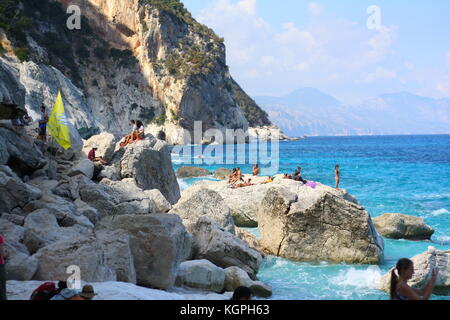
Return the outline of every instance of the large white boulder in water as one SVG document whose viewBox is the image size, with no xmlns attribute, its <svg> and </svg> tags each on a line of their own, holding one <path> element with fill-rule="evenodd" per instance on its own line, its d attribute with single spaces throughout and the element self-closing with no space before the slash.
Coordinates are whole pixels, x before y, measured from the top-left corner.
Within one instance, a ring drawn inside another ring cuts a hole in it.
<svg viewBox="0 0 450 320">
<path fill-rule="evenodd" d="M 98 226 L 99 231 L 105 229 L 112 231 L 117 230 L 123 230 L 130 236 L 130 246 L 133 257 L 137 280 L 139 285 L 163 289 L 171 288 L 174 285 L 179 265 L 183 261 L 190 255 L 192 244 L 192 236 L 186 232 L 180 218 L 174 215 L 164 214 L 154 214 L 150 215 L 124 215 L 104 218 Z"/>
<path fill-rule="evenodd" d="M 424 286 L 430 279 L 434 268 L 438 268 L 439 271 L 435 287 L 433 293 L 437 295 L 450 295 L 450 251 L 440 251 L 433 247 L 429 247 L 427 251 L 420 254 L 410 259 L 414 262 L 414 274 L 412 279 L 408 283 L 410 286 L 418 288 Z M 386 275 L 382 277 L 380 285 L 381 290 L 389 293 L 392 268 Z"/>
<path fill-rule="evenodd" d="M 226 181 L 221 181 L 217 182 L 211 181 L 202 181 L 195 184 L 195 187 L 200 186 L 215 191 L 225 200 L 226 204 L 230 207 L 235 223 L 236 227 L 243 227 L 256 228 L 258 225 L 258 217 L 257 213 L 260 205 L 268 190 L 273 186 L 284 186 L 294 192 L 301 188 L 307 188 L 300 182 L 284 179 L 282 175 L 277 175 L 273 183 L 261 184 L 268 178 L 262 177 L 245 176 L 244 180 L 251 179 L 254 186 L 236 189 L 232 189 Z M 348 200 L 357 204 L 357 200 L 350 195 L 344 190 L 338 190 L 318 183 L 315 191 L 326 191 L 339 197 Z"/>
<path fill-rule="evenodd" d="M 422 218 L 396 213 L 386 213 L 379 217 L 374 218 L 373 221 L 376 228 L 384 237 L 392 239 L 422 240 L 430 240 L 432 235 L 434 234 L 434 230 L 430 226 L 426 225 Z"/>
<path fill-rule="evenodd" d="M 369 214 L 363 207 L 343 199 L 325 190 L 316 190 L 302 186 L 296 190 L 280 186 L 273 186 L 267 192 L 258 210 L 259 229 L 261 234 L 260 242 L 262 247 L 273 255 L 296 261 L 322 261 L 341 262 L 361 264 L 380 264 L 383 260 L 383 251 L 384 247 L 383 240 L 374 227 Z"/>
</svg>

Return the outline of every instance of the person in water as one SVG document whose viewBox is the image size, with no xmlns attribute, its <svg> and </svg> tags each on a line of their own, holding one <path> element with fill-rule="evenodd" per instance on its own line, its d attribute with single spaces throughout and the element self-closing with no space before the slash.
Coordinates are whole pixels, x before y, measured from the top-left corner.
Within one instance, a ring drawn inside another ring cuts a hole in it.
<svg viewBox="0 0 450 320">
<path fill-rule="evenodd" d="M 335 173 L 336 189 L 340 190 L 339 189 L 340 179 L 340 167 L 341 166 L 337 165 L 335 167 Z"/>
<path fill-rule="evenodd" d="M 413 278 L 414 272 L 414 266 L 413 262 L 409 259 L 400 259 L 395 268 L 392 270 L 391 275 L 390 296 L 391 300 L 429 300 L 435 286 L 436 281 L 438 273 L 438 269 L 433 269 L 431 277 L 427 284 L 420 289 L 412 288 L 408 285 L 408 281 Z"/>
<path fill-rule="evenodd" d="M 258 176 L 260 172 L 259 165 L 257 164 L 253 166 L 253 176 Z"/>
</svg>

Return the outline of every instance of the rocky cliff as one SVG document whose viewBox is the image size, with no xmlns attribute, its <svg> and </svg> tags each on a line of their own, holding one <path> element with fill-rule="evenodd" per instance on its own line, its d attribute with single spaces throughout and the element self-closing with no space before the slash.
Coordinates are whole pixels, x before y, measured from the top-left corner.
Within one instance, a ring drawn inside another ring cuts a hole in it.
<svg viewBox="0 0 450 320">
<path fill-rule="evenodd" d="M 0 26 L 1 40 L 0 54 L 5 57 L 0 60 L 0 68 L 13 68 L 17 70 L 19 83 L 25 87 L 25 104 L 28 110 L 37 110 L 41 103 L 51 106 L 59 88 L 67 102 L 67 112 L 70 120 L 85 138 L 103 129 L 118 134 L 127 133 L 129 120 L 140 119 L 149 125 L 149 129 L 164 131 L 169 143 L 184 143 L 185 130 L 192 132 L 195 121 L 203 121 L 203 131 L 214 127 L 220 130 L 270 126 L 267 115 L 241 88 L 231 77 L 226 61 L 225 47 L 222 40 L 209 28 L 196 22 L 178 0 L 62 0 L 22 1 L 1 0 Z M 81 30 L 68 30 L 67 19 L 72 15 L 65 13 L 68 5 L 77 5 L 81 10 Z M 17 104 L 21 105 L 20 99 L 15 99 Z"/>
</svg>

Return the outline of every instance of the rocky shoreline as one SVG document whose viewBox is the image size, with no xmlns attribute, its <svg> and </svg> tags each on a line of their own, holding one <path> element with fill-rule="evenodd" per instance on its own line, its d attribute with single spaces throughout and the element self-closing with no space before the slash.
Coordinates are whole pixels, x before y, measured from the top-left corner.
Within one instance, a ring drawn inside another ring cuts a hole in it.
<svg viewBox="0 0 450 320">
<path fill-rule="evenodd" d="M 83 151 L 61 152 L 51 156 L 48 148 L 41 143 L 21 138 L 8 123 L 2 122 L 0 141 L 3 156 L 0 165 L 0 229 L 11 257 L 7 264 L 8 292 L 18 299 L 26 294 L 20 291 L 39 281 L 67 279 L 67 267 L 74 265 L 80 268 L 82 280 L 91 283 L 106 283 L 98 288 L 110 288 L 104 298 L 115 296 L 114 289 L 128 283 L 129 290 L 135 285 L 152 290 L 164 290 L 148 292 L 149 299 L 162 295 L 168 299 L 183 299 L 182 295 L 170 295 L 175 290 L 187 290 L 186 297 L 191 298 L 192 289 L 200 294 L 199 299 L 226 299 L 238 285 L 249 286 L 258 297 L 265 298 L 272 296 L 272 286 L 258 281 L 258 271 L 267 254 L 302 262 L 328 261 L 333 263 L 366 264 L 379 264 L 383 261 L 384 244 L 369 215 L 349 193 L 317 183 L 315 189 L 277 175 L 272 183 L 265 183 L 266 177 L 252 177 L 253 186 L 236 189 L 229 188 L 227 181 L 202 181 L 181 192 L 170 159 L 170 153 L 166 143 L 149 135 L 143 140 L 121 149 L 114 135 L 103 133 L 85 141 Z M 98 146 L 98 156 L 103 156 L 109 163 L 98 177 L 99 181 L 94 181 L 94 164 L 86 159 L 86 151 L 94 144 Z M 259 240 L 239 227 L 259 227 L 261 235 Z M 220 171 L 222 177 L 226 176 L 226 170 Z M 448 290 L 444 284 L 439 292 Z M 450 276 L 443 274 L 444 283 Z M 130 298 L 130 292 L 120 298 Z"/>
</svg>

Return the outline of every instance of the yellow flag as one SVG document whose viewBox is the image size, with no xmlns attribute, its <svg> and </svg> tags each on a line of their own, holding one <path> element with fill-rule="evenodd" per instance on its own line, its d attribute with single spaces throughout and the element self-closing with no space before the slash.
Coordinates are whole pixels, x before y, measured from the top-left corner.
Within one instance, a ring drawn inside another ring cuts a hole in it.
<svg viewBox="0 0 450 320">
<path fill-rule="evenodd" d="M 58 92 L 58 96 L 49 119 L 48 126 L 48 130 L 51 135 L 57 142 L 60 146 L 67 150 L 71 147 L 71 142 L 69 130 L 68 123 L 65 113 L 62 97 L 60 92 Z"/>
</svg>

